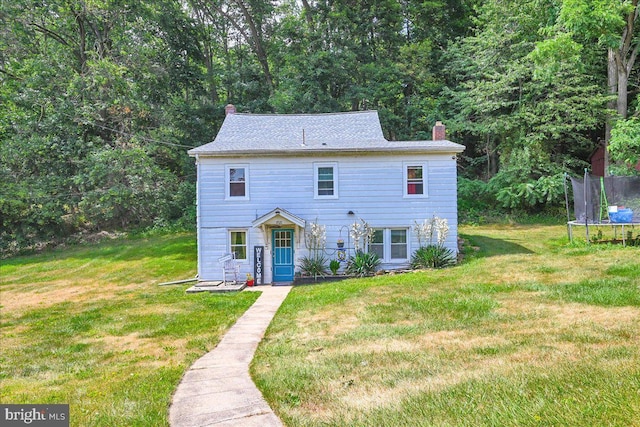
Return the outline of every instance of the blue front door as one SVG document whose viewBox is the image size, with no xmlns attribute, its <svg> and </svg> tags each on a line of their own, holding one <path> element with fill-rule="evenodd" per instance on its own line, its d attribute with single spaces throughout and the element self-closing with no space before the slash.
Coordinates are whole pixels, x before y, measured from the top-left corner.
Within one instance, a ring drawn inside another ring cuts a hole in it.
<svg viewBox="0 0 640 427">
<path fill-rule="evenodd" d="M 293 230 L 289 229 L 274 229 L 272 233 L 273 249 L 273 281 L 276 282 L 293 281 L 294 272 L 293 249 Z"/>
</svg>

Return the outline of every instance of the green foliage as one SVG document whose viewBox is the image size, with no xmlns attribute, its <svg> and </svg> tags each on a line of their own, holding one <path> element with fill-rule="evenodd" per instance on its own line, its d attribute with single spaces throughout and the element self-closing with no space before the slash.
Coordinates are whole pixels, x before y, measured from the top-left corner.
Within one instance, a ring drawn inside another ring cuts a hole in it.
<svg viewBox="0 0 640 427">
<path fill-rule="evenodd" d="M 332 275 L 336 275 L 340 267 L 340 263 L 338 260 L 332 259 L 329 264 L 329 268 L 331 271 Z"/>
<path fill-rule="evenodd" d="M 609 145 L 609 152 L 612 160 L 621 162 L 623 165 L 619 172 L 627 172 L 624 174 L 637 173 L 634 168 L 640 161 L 640 119 L 633 117 L 627 120 L 618 120 L 611 132 L 611 139 Z"/>
<path fill-rule="evenodd" d="M 470 179 L 460 176 L 458 179 L 458 213 L 460 222 L 476 222 L 480 217 L 492 212 L 497 212 L 497 207 L 495 201 L 495 194 L 491 192 L 487 183 L 478 179 Z"/>
<path fill-rule="evenodd" d="M 625 19 L 625 15 L 633 12 L 633 6 L 631 2 L 616 0 L 563 0 L 560 14 L 560 18 L 567 27 L 576 32 L 593 36 L 604 46 L 613 48 L 617 47 L 620 42 L 620 35 L 626 23 Z"/>
<path fill-rule="evenodd" d="M 421 138 L 429 134 L 437 115 L 437 99 L 443 80 L 438 61 L 445 45 L 457 35 L 467 32 L 473 11 L 473 2 L 459 1 L 400 2 L 389 0 L 378 1 L 366 0 L 358 2 L 356 8 L 351 1 L 334 1 L 306 2 L 302 13 L 292 5 L 290 14 L 281 21 L 278 34 L 287 44 L 272 52 L 280 80 L 269 102 L 277 112 L 322 112 L 344 110 L 377 109 L 385 131 L 390 139 Z"/>
<path fill-rule="evenodd" d="M 490 181 L 490 186 L 495 192 L 497 201 L 505 208 L 514 209 L 522 209 L 526 211 L 534 211 L 541 206 L 546 205 L 552 205 L 560 203 L 564 196 L 564 189 L 563 185 L 564 175 L 558 174 L 551 176 L 543 176 L 536 179 L 531 179 L 520 182 L 509 181 L 509 173 L 500 173 Z"/>
<path fill-rule="evenodd" d="M 299 267 L 303 275 L 310 276 L 316 278 L 319 276 L 323 277 L 328 274 L 327 263 L 328 259 L 323 253 L 317 252 L 312 257 L 306 256 L 301 258 Z"/>
<path fill-rule="evenodd" d="M 376 253 L 367 253 L 360 251 L 358 251 L 355 256 L 349 258 L 345 271 L 348 275 L 354 275 L 358 277 L 363 277 L 373 275 L 381 263 L 381 261 Z"/>
<path fill-rule="evenodd" d="M 209 142 L 212 132 L 211 103 L 205 95 L 198 66 L 191 65 L 199 57 L 191 22 L 182 9 L 171 2 L 138 3 L 125 6 L 113 1 L 101 1 L 77 7 L 67 3 L 54 1 L 46 4 L 34 4 L 27 8 L 15 3 L 0 5 L 0 18 L 4 24 L 0 32 L 0 78 L 0 102 L 3 106 L 0 123 L 0 174 L 3 184 L 0 194 L 1 227 L 0 238 L 2 248 L 19 248 L 61 239 L 82 231 L 137 227 L 172 223 L 184 217 L 183 222 L 192 221 L 194 167 L 185 150 L 196 142 Z M 179 31 L 171 25 L 180 21 Z"/>
<path fill-rule="evenodd" d="M 474 222 L 479 218 L 486 215 L 504 215 L 509 212 L 516 211 L 531 214 L 542 212 L 552 207 L 561 205 L 564 198 L 564 173 L 549 171 L 549 175 L 544 175 L 527 161 L 507 166 L 501 170 L 487 183 L 480 180 L 472 180 L 462 177 L 458 178 L 458 208 L 461 221 L 466 222 Z"/>
<path fill-rule="evenodd" d="M 411 260 L 411 267 L 415 269 L 430 268 L 434 268 L 438 269 L 447 267 L 455 264 L 455 256 L 453 251 L 441 245 L 429 245 L 425 246 L 422 246 L 413 253 Z"/>
<path fill-rule="evenodd" d="M 518 209 L 530 212 L 536 212 L 544 206 L 560 204 L 564 197 L 564 174 L 555 167 L 539 157 L 539 154 L 525 148 L 524 150 L 513 150 L 509 162 L 489 181 L 488 188 L 495 196 L 501 207 L 508 209 Z"/>
<path fill-rule="evenodd" d="M 140 149 L 117 150 L 107 149 L 95 153 L 88 158 L 86 169 L 77 177 L 79 187 L 84 195 L 78 206 L 80 215 L 84 216 L 90 224 L 98 224 L 112 228 L 117 227 L 143 226 L 151 224 L 158 218 L 167 218 L 171 200 L 177 191 L 177 184 L 175 176 L 160 168 Z"/>
<path fill-rule="evenodd" d="M 583 168 L 578 159 L 586 159 L 593 149 L 592 132 L 597 132 L 607 118 L 606 105 L 609 99 L 603 92 L 602 59 L 592 47 L 575 44 L 570 37 L 554 36 L 539 30 L 557 18 L 559 4 L 555 0 L 535 1 L 502 1 L 492 0 L 483 3 L 479 10 L 478 24 L 474 34 L 459 41 L 449 49 L 447 72 L 452 76 L 451 89 L 444 92 L 450 96 L 450 108 L 456 115 L 452 127 L 468 136 L 466 155 L 472 161 L 463 160 L 487 181 L 496 178 L 489 191 L 499 196 L 500 206 L 510 209 L 520 208 L 538 210 L 558 202 L 555 183 L 539 178 Z M 562 58 L 562 62 L 549 66 L 552 55 Z M 484 160 L 486 167 L 479 171 L 479 160 Z"/>
<path fill-rule="evenodd" d="M 194 223 L 194 165 L 185 150 L 212 140 L 223 119 L 223 105 L 233 102 L 239 111 L 290 113 L 378 110 L 387 139 L 429 139 L 434 120 L 445 120 L 450 138 L 467 146 L 459 174 L 489 183 L 461 183 L 462 214 L 477 217 L 481 209 L 494 209 L 490 198 L 497 199 L 501 210 L 539 211 L 558 203 L 555 174 L 581 171 L 597 140 L 603 138 L 608 103 L 605 46 L 619 46 L 627 18 L 633 18 L 634 3 L 615 0 L 487 0 L 395 1 L 391 0 L 275 2 L 254 0 L 205 2 L 143 1 L 126 4 L 115 0 L 74 3 L 55 0 L 46 3 L 2 2 L 0 8 L 0 180 L 1 245 L 24 245 L 57 239 L 89 229 L 107 229 Z M 612 155 L 621 162 L 636 158 L 634 119 L 614 131 Z M 631 77 L 638 73 L 635 63 L 625 63 Z M 103 160 L 115 169 L 109 174 L 98 161 Z M 483 186 L 479 201 L 470 196 Z M 133 161 L 131 153 L 137 150 L 142 158 Z M 627 60 L 637 41 L 630 41 Z"/>
<path fill-rule="evenodd" d="M 564 64 L 579 68 L 582 63 L 582 53 L 583 47 L 573 39 L 572 34 L 568 33 L 559 33 L 555 37 L 542 40 L 536 44 L 535 48 L 529 55 L 536 67 L 534 71 L 534 77 L 552 82 L 561 71 Z"/>
</svg>

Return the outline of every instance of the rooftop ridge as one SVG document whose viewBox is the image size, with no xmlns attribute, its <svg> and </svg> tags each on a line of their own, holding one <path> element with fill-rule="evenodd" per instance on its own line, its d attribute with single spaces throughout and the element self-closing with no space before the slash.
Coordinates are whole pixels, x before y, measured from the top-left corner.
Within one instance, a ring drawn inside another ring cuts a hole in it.
<svg viewBox="0 0 640 427">
<path fill-rule="evenodd" d="M 317 116 L 340 115 L 349 115 L 373 113 L 378 113 L 378 110 L 360 110 L 356 111 L 334 112 L 308 113 L 245 113 L 237 112 L 233 115 L 240 116 L 264 116 L 269 117 L 278 116 L 282 117 L 303 116 Z"/>
<path fill-rule="evenodd" d="M 227 115 L 214 140 L 189 151 L 189 155 L 221 156 L 241 153 L 246 155 L 275 154 L 280 153 L 287 154 L 307 152 L 361 152 L 404 151 L 413 150 L 419 152 L 460 152 L 464 150 L 463 146 L 443 139 L 438 141 L 389 141 L 384 134 L 377 110 L 364 110 L 347 112 L 290 114 L 271 114 L 235 113 Z"/>
</svg>

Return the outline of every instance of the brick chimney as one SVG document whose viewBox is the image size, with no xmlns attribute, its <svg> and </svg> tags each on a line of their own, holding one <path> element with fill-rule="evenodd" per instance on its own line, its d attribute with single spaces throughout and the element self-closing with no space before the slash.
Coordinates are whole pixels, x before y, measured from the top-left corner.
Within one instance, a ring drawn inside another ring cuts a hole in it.
<svg viewBox="0 0 640 427">
<path fill-rule="evenodd" d="M 446 138 L 446 129 L 445 125 L 443 125 L 441 121 L 437 121 L 435 125 L 432 130 L 432 138 L 434 141 L 445 140 Z"/>
<path fill-rule="evenodd" d="M 234 105 L 233 104 L 229 104 L 225 106 L 225 116 L 229 115 L 230 114 L 234 114 L 236 113 L 236 109 Z"/>
</svg>

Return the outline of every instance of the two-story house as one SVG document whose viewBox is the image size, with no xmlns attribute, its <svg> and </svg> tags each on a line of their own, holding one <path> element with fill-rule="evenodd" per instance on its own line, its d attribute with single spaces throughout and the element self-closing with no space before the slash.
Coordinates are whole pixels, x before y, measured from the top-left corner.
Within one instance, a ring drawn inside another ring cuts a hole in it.
<svg viewBox="0 0 640 427">
<path fill-rule="evenodd" d="M 237 114 L 230 104 L 222 126 L 214 141 L 189 151 L 197 162 L 197 214 L 198 274 L 201 281 L 222 280 L 222 258 L 233 252 L 241 268 L 241 276 L 253 272 L 257 260 L 265 283 L 292 281 L 301 257 L 309 254 L 304 232 L 313 221 L 326 227 L 326 254 L 329 259 L 343 260 L 354 253 L 348 227 L 363 220 L 375 230 L 369 249 L 379 254 L 384 269 L 407 268 L 413 251 L 418 248 L 418 240 L 413 229 L 414 223 L 437 216 L 447 219 L 450 229 L 445 245 L 457 253 L 457 188 L 456 155 L 464 150 L 464 146 L 446 140 L 444 125 L 435 124 L 433 141 L 389 141 L 385 139 L 376 111 L 340 113 L 280 115 L 276 114 Z M 344 241 L 344 250 L 337 248 Z"/>
</svg>

